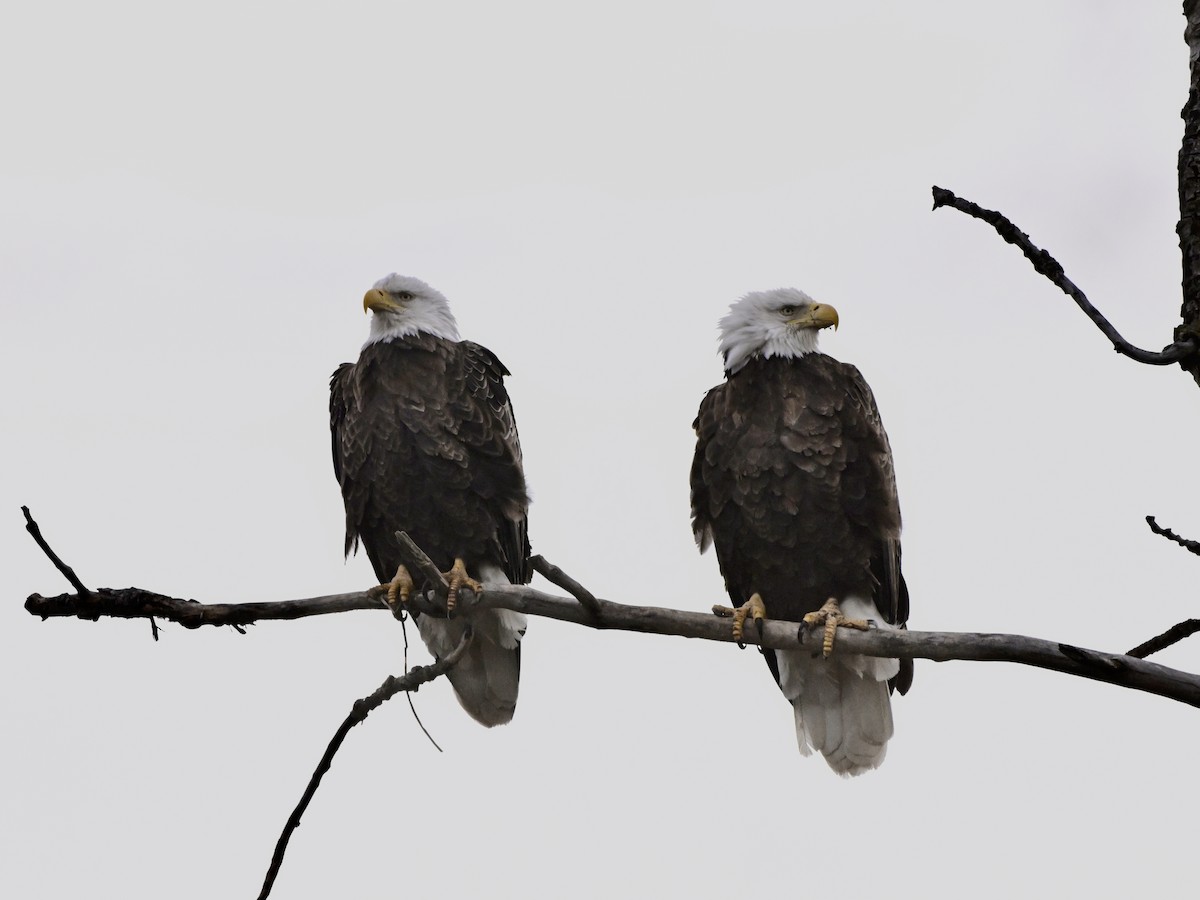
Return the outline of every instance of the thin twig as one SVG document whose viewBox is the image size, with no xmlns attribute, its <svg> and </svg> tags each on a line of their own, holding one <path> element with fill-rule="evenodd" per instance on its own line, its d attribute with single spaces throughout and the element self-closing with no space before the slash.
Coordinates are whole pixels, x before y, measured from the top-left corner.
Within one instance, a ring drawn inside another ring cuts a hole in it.
<svg viewBox="0 0 1200 900">
<path fill-rule="evenodd" d="M 560 568 L 539 555 L 530 556 L 529 562 L 532 569 L 540 574 L 554 585 L 566 591 L 576 598 L 593 616 L 599 618 L 600 610 L 596 597 L 577 581 L 569 576 Z"/>
<path fill-rule="evenodd" d="M 439 753 L 444 752 L 438 743 L 432 736 L 421 719 L 415 707 L 413 696 L 414 691 L 406 691 L 405 695 L 413 717 L 426 737 Z M 399 619 L 402 628 L 403 644 L 403 666 L 405 674 L 409 673 L 408 655 L 409 645 L 407 633 L 407 615 L 402 615 Z"/>
<path fill-rule="evenodd" d="M 1173 342 L 1160 352 L 1143 350 L 1129 343 L 1090 302 L 1085 295 L 1065 274 L 1063 267 L 1046 251 L 1035 246 L 1029 238 L 1001 213 L 983 208 L 972 202 L 958 197 L 951 191 L 936 186 L 932 188 L 934 201 L 933 209 L 948 206 L 991 224 L 1004 240 L 1017 246 L 1034 266 L 1035 270 L 1047 278 L 1073 299 L 1112 343 L 1116 351 L 1136 361 L 1151 365 L 1170 365 L 1195 354 L 1200 347 L 1191 339 Z"/>
<path fill-rule="evenodd" d="M 372 695 L 355 702 L 351 711 L 333 737 L 312 776 L 299 802 L 289 818 L 278 840 L 258 900 L 265 900 L 269 896 L 283 860 L 291 836 L 298 826 L 324 775 L 330 769 L 333 758 L 348 734 L 351 728 L 365 720 L 369 713 L 400 691 L 409 692 L 445 673 L 457 662 L 471 641 L 473 631 L 468 627 L 456 648 L 444 658 L 429 666 L 416 667 L 401 677 L 390 676 Z"/>
<path fill-rule="evenodd" d="M 1154 516 L 1146 516 L 1146 520 L 1149 526 L 1154 533 L 1165 537 L 1195 554 L 1200 555 L 1200 542 L 1195 541 L 1182 538 L 1176 534 L 1170 529 L 1159 526 Z"/>
<path fill-rule="evenodd" d="M 85 587 L 72 568 L 63 562 L 48 544 L 42 535 L 39 527 L 32 517 L 29 508 L 23 505 L 21 509 L 26 521 L 26 529 L 41 549 L 60 572 L 76 590 L 80 595 L 90 595 L 89 589 Z"/>
<path fill-rule="evenodd" d="M 1175 625 L 1161 634 L 1128 651 L 1126 655 L 1141 659 L 1160 651 L 1200 631 L 1200 619 L 1189 619 Z"/>
</svg>

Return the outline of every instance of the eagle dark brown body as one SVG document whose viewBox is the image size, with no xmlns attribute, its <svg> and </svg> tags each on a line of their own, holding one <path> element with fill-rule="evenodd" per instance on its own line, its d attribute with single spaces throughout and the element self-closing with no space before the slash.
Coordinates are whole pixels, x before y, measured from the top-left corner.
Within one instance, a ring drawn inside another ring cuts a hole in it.
<svg viewBox="0 0 1200 900">
<path fill-rule="evenodd" d="M 455 557 L 463 557 L 469 571 L 478 571 L 481 562 L 500 567 L 512 583 L 528 583 L 527 493 L 514 415 L 502 378 L 509 372 L 489 350 L 477 344 L 420 334 L 365 346 L 357 364 L 342 364 L 331 378 L 330 412 L 335 473 L 341 486 L 346 510 L 346 553 L 361 541 L 381 583 L 391 579 L 400 563 L 393 532 L 405 530 L 442 571 L 450 568 Z"/>
<path fill-rule="evenodd" d="M 908 619 L 908 594 L 900 569 L 900 514 L 890 448 L 872 393 L 857 369 L 818 352 L 797 356 L 752 357 L 703 398 L 695 424 L 697 443 L 691 474 L 693 532 L 702 550 L 712 543 L 734 607 L 760 593 L 769 617 L 797 622 L 829 599 L 854 597 L 874 602 L 879 617 L 899 627 Z M 800 686 L 833 673 L 834 659 L 826 667 L 797 677 L 796 685 L 781 685 L 786 694 L 800 694 Z M 890 684 L 905 692 L 911 682 L 911 661 L 902 661 L 899 672 Z M 781 681 L 779 657 L 771 649 L 763 652 L 777 682 Z M 848 764 L 842 772 L 862 771 Z M 801 715 L 797 704 L 798 735 Z"/>
</svg>

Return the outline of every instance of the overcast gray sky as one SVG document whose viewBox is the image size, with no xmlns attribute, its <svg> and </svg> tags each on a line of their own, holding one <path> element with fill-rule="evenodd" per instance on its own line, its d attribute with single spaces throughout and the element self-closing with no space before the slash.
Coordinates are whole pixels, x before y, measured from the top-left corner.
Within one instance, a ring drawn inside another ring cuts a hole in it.
<svg viewBox="0 0 1200 900">
<path fill-rule="evenodd" d="M 1 488 L 3 741 L 0 894 L 12 897 L 245 897 L 256 893 L 280 828 L 349 704 L 401 669 L 401 630 L 382 612 L 196 633 L 167 625 L 155 644 L 145 622 L 35 621 L 20 608 L 26 594 L 67 588 L 23 531 L 19 505 L 29 504 L 51 542 L 90 586 L 139 586 L 205 601 L 275 600 L 361 589 L 372 583 L 366 558 L 341 561 L 342 506 L 328 457 L 327 378 L 366 338 L 362 292 L 393 269 L 421 277 L 447 294 L 465 333 L 507 363 L 533 492 L 533 546 L 605 598 L 702 610 L 725 596 L 713 557 L 696 555 L 687 521 L 692 419 L 703 392 L 721 378 L 715 322 L 744 291 L 794 284 L 840 309 L 842 330 L 822 335 L 824 350 L 858 365 L 874 388 L 895 450 L 915 629 L 1010 631 L 1119 651 L 1197 612 L 1197 560 L 1147 531 L 1143 515 L 1200 537 L 1197 389 L 1178 369 L 1150 369 L 1118 357 L 1072 304 L 981 222 L 930 208 L 933 183 L 1005 212 L 1050 251 L 1131 341 L 1157 350 L 1179 318 L 1175 167 L 1188 74 L 1178 2 L 659 3 L 339 4 L 336 13 L 293 4 L 47 3 L 10 12 L 0 41 L 5 137 L 0 147 L 0 363 L 7 395 Z M 470 721 L 439 682 L 415 698 L 444 755 L 429 745 L 398 698 L 353 731 L 294 839 L 274 896 L 718 897 L 762 891 L 893 897 L 1192 896 L 1197 825 L 1197 712 L 1165 700 L 1015 666 L 920 662 L 883 769 L 849 782 L 796 751 L 791 712 L 753 650 L 532 621 L 524 644 L 522 698 L 513 724 L 488 732 Z M 1162 663 L 1200 670 L 1200 643 L 1162 653 Z"/>
</svg>

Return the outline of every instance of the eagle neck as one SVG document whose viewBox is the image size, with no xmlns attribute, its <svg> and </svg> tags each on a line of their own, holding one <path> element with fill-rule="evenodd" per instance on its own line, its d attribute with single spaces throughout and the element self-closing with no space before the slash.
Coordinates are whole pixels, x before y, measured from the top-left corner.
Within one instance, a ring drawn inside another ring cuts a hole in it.
<svg viewBox="0 0 1200 900">
<path fill-rule="evenodd" d="M 371 316 L 370 332 L 364 347 L 374 343 L 386 343 L 422 335 L 431 336 L 453 342 L 460 341 L 456 320 L 447 307 L 435 307 L 416 310 L 406 310 L 401 316 L 385 312 L 376 312 Z"/>
<path fill-rule="evenodd" d="M 395 347 L 399 349 L 409 349 L 432 350 L 442 345 L 452 345 L 460 342 L 457 336 L 452 337 L 427 331 L 418 331 L 405 333 L 395 333 L 377 337 L 373 335 L 362 347 L 363 351 L 373 348 Z"/>
<path fill-rule="evenodd" d="M 382 357 L 394 352 L 414 351 L 433 352 L 457 345 L 458 341 L 425 332 L 421 332 L 402 336 L 398 335 L 386 339 L 375 341 L 369 341 L 362 347 L 362 354 Z"/>
<path fill-rule="evenodd" d="M 744 361 L 738 369 L 725 371 L 727 379 L 733 379 L 744 373 L 751 378 L 782 371 L 802 372 L 822 368 L 836 361 L 831 357 L 817 350 L 796 355 L 755 355 Z"/>
</svg>

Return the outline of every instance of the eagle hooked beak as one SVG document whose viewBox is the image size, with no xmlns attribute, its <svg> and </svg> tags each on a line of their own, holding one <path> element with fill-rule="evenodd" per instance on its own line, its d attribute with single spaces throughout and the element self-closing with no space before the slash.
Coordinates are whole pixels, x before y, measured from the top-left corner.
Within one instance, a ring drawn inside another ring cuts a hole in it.
<svg viewBox="0 0 1200 900">
<path fill-rule="evenodd" d="M 831 326 L 836 330 L 839 324 L 839 318 L 836 309 L 830 305 L 817 303 L 808 308 L 802 315 L 788 321 L 787 324 L 794 327 L 822 329 Z"/>
<path fill-rule="evenodd" d="M 402 306 L 389 294 L 378 288 L 373 288 L 364 295 L 363 303 L 364 313 L 371 311 L 383 312 L 400 310 Z"/>
</svg>

